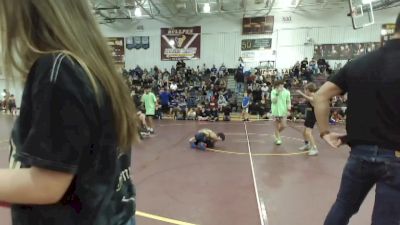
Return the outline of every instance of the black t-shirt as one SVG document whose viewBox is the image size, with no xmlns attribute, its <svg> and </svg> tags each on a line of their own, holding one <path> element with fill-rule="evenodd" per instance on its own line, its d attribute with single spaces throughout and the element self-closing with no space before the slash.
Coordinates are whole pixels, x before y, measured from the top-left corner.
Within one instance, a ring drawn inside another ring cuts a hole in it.
<svg viewBox="0 0 400 225">
<path fill-rule="evenodd" d="M 223 112 L 224 110 L 224 115 L 227 116 L 229 116 L 231 112 L 231 109 L 228 107 L 224 107 Z"/>
<path fill-rule="evenodd" d="M 67 173 L 74 174 L 74 178 L 66 193 L 58 203 L 50 205 L 12 205 L 12 219 L 13 225 L 123 225 L 133 216 L 135 208 L 135 191 L 130 178 L 130 149 L 123 154 L 119 152 L 110 98 L 105 95 L 99 85 L 102 96 L 101 104 L 97 104 L 94 92 L 92 90 L 88 76 L 78 64 L 63 55 L 47 55 L 39 58 L 32 67 L 27 78 L 21 104 L 20 115 L 15 124 L 11 137 L 10 167 L 15 169 L 20 168 L 28 168 L 33 166 Z"/>
<path fill-rule="evenodd" d="M 390 41 L 383 47 L 377 51 L 373 52 L 347 63 L 338 73 L 330 78 L 331 81 L 343 90 L 343 93 L 348 92 L 348 106 L 346 112 L 347 117 L 346 122 L 346 127 L 348 135 L 348 141 L 350 145 L 365 144 L 370 144 L 397 150 L 400 149 L 400 77 L 398 70 L 398 65 L 400 65 L 400 39 Z"/>
<path fill-rule="evenodd" d="M 308 64 L 308 61 L 307 60 L 303 60 L 301 63 L 301 68 L 306 68 Z"/>
<path fill-rule="evenodd" d="M 243 83 L 244 81 L 244 76 L 243 71 L 242 69 L 238 69 L 236 73 L 236 74 L 235 78 L 236 82 Z"/>
<path fill-rule="evenodd" d="M 253 100 L 254 102 L 258 102 L 262 100 L 262 91 L 259 89 L 255 89 L 257 90 L 254 90 L 252 94 L 253 94 Z"/>
</svg>

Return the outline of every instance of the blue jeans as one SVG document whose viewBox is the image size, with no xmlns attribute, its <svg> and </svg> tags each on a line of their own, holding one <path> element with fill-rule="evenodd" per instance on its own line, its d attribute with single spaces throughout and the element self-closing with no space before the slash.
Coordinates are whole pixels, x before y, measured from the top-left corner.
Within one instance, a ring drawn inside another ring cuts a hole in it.
<svg viewBox="0 0 400 225">
<path fill-rule="evenodd" d="M 325 221 L 324 225 L 348 225 L 351 216 L 357 213 L 364 199 L 373 186 L 376 185 L 375 203 L 372 218 L 372 225 L 400 225 L 400 156 L 395 154 L 395 150 L 384 149 L 377 146 L 369 145 L 359 145 L 352 148 L 349 158 L 343 172 L 341 184 L 337 199 L 330 211 Z"/>
<path fill-rule="evenodd" d="M 244 83 L 240 82 L 237 82 L 236 87 L 236 91 L 239 93 L 243 93 L 244 91 Z"/>
<path fill-rule="evenodd" d="M 135 217 L 133 217 L 124 225 L 136 225 Z"/>
</svg>

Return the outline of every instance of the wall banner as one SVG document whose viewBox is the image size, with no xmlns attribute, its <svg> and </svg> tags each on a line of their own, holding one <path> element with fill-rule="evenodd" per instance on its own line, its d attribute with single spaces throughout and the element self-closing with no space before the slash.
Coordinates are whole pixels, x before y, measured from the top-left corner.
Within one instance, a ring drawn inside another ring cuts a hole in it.
<svg viewBox="0 0 400 225">
<path fill-rule="evenodd" d="M 201 41 L 201 29 L 200 25 L 195 27 L 187 27 L 165 28 L 161 28 L 161 60 L 166 61 L 172 61 L 192 59 L 200 59 Z"/>
</svg>

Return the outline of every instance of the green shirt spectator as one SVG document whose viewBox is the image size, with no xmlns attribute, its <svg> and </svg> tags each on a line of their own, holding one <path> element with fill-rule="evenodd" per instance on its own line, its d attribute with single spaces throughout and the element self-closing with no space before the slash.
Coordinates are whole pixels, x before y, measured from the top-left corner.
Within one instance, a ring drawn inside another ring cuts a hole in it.
<svg viewBox="0 0 400 225">
<path fill-rule="evenodd" d="M 145 107 L 145 111 L 146 116 L 153 116 L 155 115 L 156 101 L 157 101 L 156 97 L 153 92 L 148 91 L 144 94 L 143 95 L 141 99 L 141 102 L 143 102 Z"/>
<path fill-rule="evenodd" d="M 291 106 L 291 99 L 290 92 L 286 89 L 284 88 L 280 90 L 276 88 L 272 90 L 271 95 L 271 107 L 272 115 L 276 117 L 286 117 Z"/>
</svg>

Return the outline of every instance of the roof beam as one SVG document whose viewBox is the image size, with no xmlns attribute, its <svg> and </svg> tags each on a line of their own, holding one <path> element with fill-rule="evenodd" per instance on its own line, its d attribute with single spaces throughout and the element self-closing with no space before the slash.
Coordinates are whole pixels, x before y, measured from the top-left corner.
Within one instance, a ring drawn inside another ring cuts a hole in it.
<svg viewBox="0 0 400 225">
<path fill-rule="evenodd" d="M 163 3 L 163 4 L 167 9 L 171 15 L 172 16 L 173 16 L 177 13 L 175 12 L 173 12 L 173 11 L 170 7 L 168 3 L 167 4 L 165 0 Z"/>
<path fill-rule="evenodd" d="M 151 4 L 149 2 L 149 6 L 151 14 L 154 15 L 153 8 Z"/>
<path fill-rule="evenodd" d="M 217 0 L 218 10 L 219 13 L 221 13 L 222 3 L 223 0 Z"/>
<path fill-rule="evenodd" d="M 192 0 L 191 2 L 193 5 L 195 13 L 195 15 L 198 15 L 199 14 L 198 9 L 198 4 L 197 0 Z"/>
<path fill-rule="evenodd" d="M 246 13 L 247 5 L 247 0 L 242 0 L 242 5 L 244 12 L 245 13 Z"/>
<path fill-rule="evenodd" d="M 302 4 L 303 0 L 298 0 L 297 4 L 296 4 L 295 8 L 297 8 Z"/>
<path fill-rule="evenodd" d="M 145 12 L 152 18 L 154 19 L 154 15 L 145 8 L 144 9 L 143 4 L 140 3 L 139 0 L 135 0 L 136 5 L 137 6 L 135 7 L 140 6 L 141 9 Z"/>
<path fill-rule="evenodd" d="M 158 14 L 161 14 L 161 12 L 157 5 L 152 1 L 154 0 L 148 0 L 148 2 L 151 8 L 151 6 L 155 7 L 153 8 L 156 9 Z"/>
</svg>

